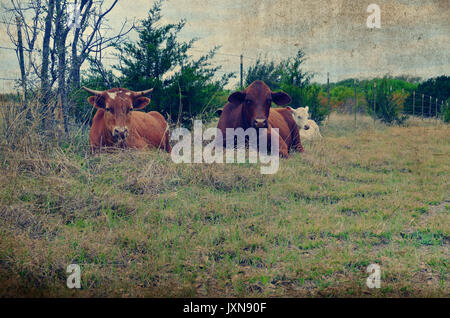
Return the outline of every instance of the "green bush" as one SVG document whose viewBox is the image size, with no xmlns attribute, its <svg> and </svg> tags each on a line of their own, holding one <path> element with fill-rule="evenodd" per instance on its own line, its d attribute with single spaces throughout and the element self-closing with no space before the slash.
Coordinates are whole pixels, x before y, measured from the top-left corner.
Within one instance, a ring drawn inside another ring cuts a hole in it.
<svg viewBox="0 0 450 318">
<path fill-rule="evenodd" d="M 290 95 L 292 99 L 292 104 L 294 108 L 300 107 L 304 107 L 309 106 L 309 112 L 312 120 L 316 121 L 317 123 L 321 123 L 325 118 L 328 114 L 328 108 L 325 106 L 321 106 L 319 102 L 319 94 L 321 91 L 321 87 L 317 84 L 313 84 L 302 88 L 291 84 L 283 83 L 281 89 Z"/>
<path fill-rule="evenodd" d="M 402 115 L 403 103 L 403 96 L 398 92 L 391 91 L 388 78 L 384 78 L 380 80 L 376 80 L 376 89 L 373 83 L 367 83 L 365 95 L 366 93 L 367 110 L 369 114 L 374 115 L 386 124 L 401 124 L 409 117 L 405 115 Z M 374 92 L 375 94 L 375 106 L 374 103 Z"/>
<path fill-rule="evenodd" d="M 446 109 L 443 114 L 443 119 L 445 123 L 449 123 L 450 121 L 450 109 Z"/>
</svg>

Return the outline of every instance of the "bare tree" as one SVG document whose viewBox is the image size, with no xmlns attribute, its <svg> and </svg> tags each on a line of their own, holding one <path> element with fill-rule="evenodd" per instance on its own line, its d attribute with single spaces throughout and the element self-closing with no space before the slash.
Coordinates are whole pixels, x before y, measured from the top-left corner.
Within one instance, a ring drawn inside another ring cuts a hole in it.
<svg viewBox="0 0 450 318">
<path fill-rule="evenodd" d="M 69 78 L 72 88 L 79 89 L 80 85 L 80 67 L 86 60 L 91 53 L 95 53 L 96 58 L 98 58 L 102 51 L 121 42 L 125 37 L 134 27 L 134 24 L 130 27 L 126 28 L 127 20 L 124 21 L 118 34 L 111 36 L 107 36 L 102 30 L 106 29 L 106 17 L 116 5 L 119 0 L 115 0 L 102 14 L 102 9 L 104 1 L 100 1 L 98 8 L 98 11 L 92 8 L 92 0 L 83 0 L 80 5 L 81 18 L 80 27 L 76 29 L 72 43 L 71 72 Z M 90 34 L 86 37 L 82 36 L 86 33 L 88 29 Z"/>
<path fill-rule="evenodd" d="M 48 74 L 49 70 L 49 59 L 51 52 L 50 45 L 50 41 L 52 29 L 52 23 L 54 11 L 55 1 L 53 0 L 48 0 L 48 9 L 47 14 L 45 18 L 45 22 L 43 39 L 42 52 L 42 62 L 40 75 L 41 83 L 41 92 L 42 96 L 41 101 L 41 105 L 47 105 L 51 86 Z"/>
<path fill-rule="evenodd" d="M 54 40 L 56 44 L 56 54 L 58 59 L 57 80 L 58 85 L 57 90 L 57 104 L 62 112 L 65 133 L 68 134 L 67 109 L 67 92 L 65 80 L 66 78 L 66 43 L 68 34 L 70 30 L 66 25 L 66 13 L 65 9 L 66 1 L 56 1 L 56 5 L 55 7 L 56 11 L 55 22 L 55 36 Z"/>
<path fill-rule="evenodd" d="M 21 19 L 18 15 L 16 18 L 17 28 L 17 47 L 16 51 L 20 69 L 21 75 L 21 83 L 23 91 L 23 99 L 24 103 L 25 103 L 27 91 L 26 80 L 24 57 L 23 46 L 22 33 L 21 28 L 22 30 L 22 24 Z"/>
<path fill-rule="evenodd" d="M 91 0 L 11 0 L 11 7 L 3 6 L 5 20 L 11 20 L 17 16 L 21 23 L 16 27 L 18 32 L 12 29 L 13 22 L 7 26 L 7 30 L 11 43 L 15 46 L 22 75 L 21 85 L 26 92 L 28 82 L 33 85 L 40 93 L 41 111 L 52 117 L 56 106 L 61 107 L 65 132 L 68 133 L 68 125 L 69 95 L 80 88 L 82 66 L 90 56 L 94 56 L 96 63 L 101 66 L 101 53 L 106 49 L 121 42 L 130 31 L 134 28 L 133 24 L 127 28 L 128 23 L 125 19 L 118 33 L 111 35 L 107 34 L 108 26 L 107 16 L 117 4 L 118 0 L 114 1 L 102 12 L 106 0 L 95 1 Z M 80 21 L 71 25 L 69 19 L 68 8 L 72 4 L 80 15 Z M 56 85 L 56 100 L 52 101 L 51 94 Z M 28 55 L 28 64 L 25 66 L 25 55 Z"/>
</svg>

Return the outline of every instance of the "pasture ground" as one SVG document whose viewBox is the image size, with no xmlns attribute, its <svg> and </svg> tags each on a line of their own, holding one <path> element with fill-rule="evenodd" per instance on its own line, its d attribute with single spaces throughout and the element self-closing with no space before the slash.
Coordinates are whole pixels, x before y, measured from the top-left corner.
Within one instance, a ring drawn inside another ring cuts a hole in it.
<svg viewBox="0 0 450 318">
<path fill-rule="evenodd" d="M 223 165 L 175 165 L 169 155 L 157 151 L 145 152 L 130 151 L 89 156 L 86 132 L 73 133 L 70 142 L 56 142 L 33 133 L 33 125 L 20 128 L 17 120 L 0 123 L 5 134 L 0 143 L 0 296 L 77 297 L 206 297 L 345 297 L 449 297 L 450 127 L 430 120 L 410 119 L 404 127 L 374 125 L 369 117 L 359 117 L 356 127 L 351 116 L 335 115 L 322 127 L 323 141 L 304 142 L 306 152 L 281 161 L 279 173 L 263 177 L 258 166 L 247 164 Z M 70 290 L 66 286 L 68 264 L 80 264 L 82 272 L 82 290 Z M 368 289 L 366 267 L 373 263 L 381 265 L 381 289 Z"/>
</svg>

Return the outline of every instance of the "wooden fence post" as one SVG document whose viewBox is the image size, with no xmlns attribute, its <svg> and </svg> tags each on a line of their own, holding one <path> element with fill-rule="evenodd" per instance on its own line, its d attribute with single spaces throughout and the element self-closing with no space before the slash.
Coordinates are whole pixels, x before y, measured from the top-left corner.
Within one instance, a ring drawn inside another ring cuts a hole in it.
<svg viewBox="0 0 450 318">
<path fill-rule="evenodd" d="M 373 108 L 374 116 L 373 114 L 374 123 L 375 125 L 376 117 L 376 90 L 377 84 L 378 83 L 374 82 L 374 101 Z"/>
<path fill-rule="evenodd" d="M 438 98 L 436 98 L 436 108 L 435 106 L 436 110 L 436 120 L 438 117 Z"/>
<path fill-rule="evenodd" d="M 240 82 L 241 90 L 243 90 L 243 55 L 240 55 Z"/>
<path fill-rule="evenodd" d="M 354 108 L 355 106 L 354 112 L 354 116 L 355 124 L 356 126 L 357 118 L 357 104 L 358 106 L 357 96 L 356 79 L 354 81 L 354 85 L 355 99 Z"/>
<path fill-rule="evenodd" d="M 431 113 L 432 103 L 432 96 L 430 96 L 429 111 L 429 117 L 431 117 Z"/>
<path fill-rule="evenodd" d="M 424 116 L 424 94 L 422 94 L 422 120 Z"/>
<path fill-rule="evenodd" d="M 327 76 L 327 87 L 328 103 L 328 119 L 329 121 L 331 111 L 330 106 L 330 74 L 328 71 Z"/>
</svg>

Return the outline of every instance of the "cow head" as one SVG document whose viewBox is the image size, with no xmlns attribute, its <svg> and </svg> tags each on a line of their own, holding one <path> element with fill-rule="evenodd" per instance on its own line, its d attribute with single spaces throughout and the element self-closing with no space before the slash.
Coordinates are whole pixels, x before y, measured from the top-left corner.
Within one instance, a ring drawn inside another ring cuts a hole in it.
<svg viewBox="0 0 450 318">
<path fill-rule="evenodd" d="M 120 143 L 126 140 L 130 132 L 131 111 L 142 109 L 150 103 L 150 99 L 144 96 L 154 91 L 151 89 L 139 92 L 130 91 L 122 88 L 115 88 L 105 91 L 97 91 L 84 87 L 82 88 L 94 96 L 88 97 L 88 102 L 95 107 L 104 111 L 104 122 L 107 130 L 111 133 L 113 141 L 116 143 Z"/>
<path fill-rule="evenodd" d="M 308 123 L 310 117 L 309 112 L 309 108 L 308 106 L 304 108 L 302 107 L 295 109 L 288 107 L 286 109 L 290 110 L 295 121 L 300 129 L 309 130 L 310 128 L 309 124 Z"/>
<path fill-rule="evenodd" d="M 245 91 L 232 93 L 228 99 L 229 102 L 236 105 L 243 104 L 243 115 L 244 119 L 248 125 L 254 128 L 268 128 L 268 120 L 270 109 L 272 102 L 278 105 L 283 106 L 289 104 L 291 100 L 290 96 L 283 92 L 273 93 L 269 87 L 263 81 L 254 81 Z"/>
</svg>

